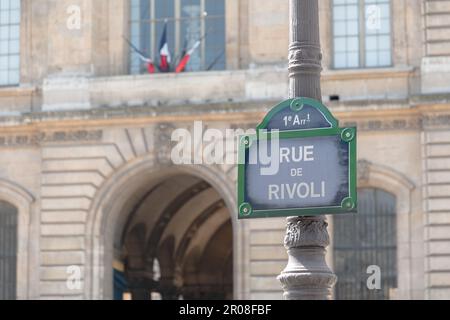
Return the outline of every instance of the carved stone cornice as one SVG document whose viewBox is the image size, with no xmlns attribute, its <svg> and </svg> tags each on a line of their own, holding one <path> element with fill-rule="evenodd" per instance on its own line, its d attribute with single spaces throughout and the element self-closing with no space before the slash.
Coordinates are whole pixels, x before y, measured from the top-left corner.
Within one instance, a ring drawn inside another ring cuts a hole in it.
<svg viewBox="0 0 450 320">
<path fill-rule="evenodd" d="M 392 119 L 386 118 L 384 119 L 375 119 L 365 120 L 359 119 L 355 121 L 346 121 L 341 124 L 345 127 L 357 127 L 358 131 L 376 131 L 399 130 L 421 130 L 423 122 L 421 118 L 397 119 Z"/>
<path fill-rule="evenodd" d="M 35 146 L 39 146 L 43 144 L 50 143 L 79 142 L 84 142 L 101 141 L 103 137 L 103 130 L 87 130 L 81 129 L 79 130 L 69 130 L 47 131 L 42 131 L 26 133 L 16 133 L 0 134 L 0 147 L 12 147 Z"/>
<path fill-rule="evenodd" d="M 155 136 L 155 144 L 157 147 L 155 151 L 157 163 L 166 165 L 171 163 L 171 152 L 173 144 L 171 138 L 171 136 L 175 128 L 172 124 L 168 123 L 161 123 L 156 126 L 156 128 L 154 132 Z"/>
<path fill-rule="evenodd" d="M 447 129 L 450 128 L 450 114 L 437 114 L 433 115 L 425 115 L 422 120 L 422 125 L 424 129 L 433 128 L 443 128 Z"/>
</svg>

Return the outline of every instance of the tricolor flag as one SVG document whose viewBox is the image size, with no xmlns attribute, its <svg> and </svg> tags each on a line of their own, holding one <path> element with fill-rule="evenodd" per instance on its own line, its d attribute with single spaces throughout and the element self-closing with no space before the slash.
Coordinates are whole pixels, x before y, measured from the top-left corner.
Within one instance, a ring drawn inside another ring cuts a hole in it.
<svg viewBox="0 0 450 320">
<path fill-rule="evenodd" d="M 201 41 L 199 40 L 197 41 L 196 41 L 193 47 L 185 54 L 176 68 L 176 73 L 180 73 L 184 71 L 188 62 L 189 62 L 191 56 L 200 45 Z"/>
<path fill-rule="evenodd" d="M 155 73 L 155 67 L 154 63 L 152 59 L 148 57 L 128 40 L 127 38 L 123 37 L 130 46 L 136 53 L 141 61 L 142 61 L 146 64 L 148 73 Z"/>
<path fill-rule="evenodd" d="M 163 33 L 161 38 L 159 50 L 160 50 L 160 64 L 159 68 L 161 72 L 168 72 L 170 69 L 171 56 L 170 55 L 167 39 L 167 22 L 165 22 Z"/>
</svg>

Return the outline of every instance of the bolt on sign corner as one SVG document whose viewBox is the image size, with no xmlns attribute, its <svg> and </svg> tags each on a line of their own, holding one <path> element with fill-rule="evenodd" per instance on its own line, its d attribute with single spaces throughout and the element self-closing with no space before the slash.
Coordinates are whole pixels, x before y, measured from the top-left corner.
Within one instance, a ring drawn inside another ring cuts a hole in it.
<svg viewBox="0 0 450 320">
<path fill-rule="evenodd" d="M 339 128 L 339 122 L 321 102 L 307 98 L 288 99 L 274 107 L 267 115 L 258 127 L 256 135 L 243 135 L 239 139 L 238 188 L 238 209 L 239 219 L 297 216 L 306 216 L 357 212 L 356 164 L 356 146 L 357 132 L 355 127 Z"/>
</svg>

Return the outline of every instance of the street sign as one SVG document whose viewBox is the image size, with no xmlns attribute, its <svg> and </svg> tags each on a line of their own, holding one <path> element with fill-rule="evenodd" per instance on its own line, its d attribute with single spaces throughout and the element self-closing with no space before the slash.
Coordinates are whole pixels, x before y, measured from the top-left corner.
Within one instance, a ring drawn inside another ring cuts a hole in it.
<svg viewBox="0 0 450 320">
<path fill-rule="evenodd" d="M 272 109 L 257 128 L 257 134 L 240 136 L 239 149 L 238 180 L 238 210 L 240 219 L 292 216 L 305 216 L 356 212 L 357 204 L 356 177 L 356 128 L 339 128 L 338 122 L 324 105 L 318 101 L 306 97 L 284 101 Z"/>
</svg>

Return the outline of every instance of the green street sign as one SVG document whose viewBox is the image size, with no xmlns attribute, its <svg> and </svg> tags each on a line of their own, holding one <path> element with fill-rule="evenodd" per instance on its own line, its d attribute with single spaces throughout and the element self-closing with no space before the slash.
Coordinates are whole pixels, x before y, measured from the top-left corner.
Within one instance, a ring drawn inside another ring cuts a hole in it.
<svg viewBox="0 0 450 320">
<path fill-rule="evenodd" d="M 241 136 L 239 141 L 238 172 L 238 209 L 239 219 L 296 216 L 306 216 L 357 212 L 356 162 L 356 128 L 339 128 L 338 122 L 324 105 L 318 101 L 307 98 L 298 98 L 284 101 L 272 109 L 257 128 L 257 134 Z"/>
</svg>

